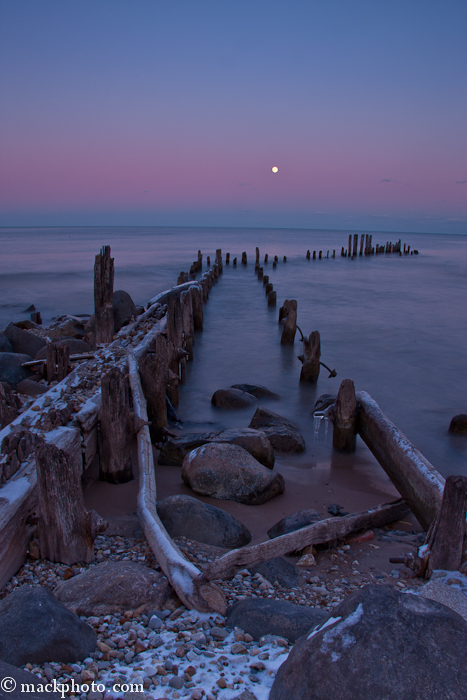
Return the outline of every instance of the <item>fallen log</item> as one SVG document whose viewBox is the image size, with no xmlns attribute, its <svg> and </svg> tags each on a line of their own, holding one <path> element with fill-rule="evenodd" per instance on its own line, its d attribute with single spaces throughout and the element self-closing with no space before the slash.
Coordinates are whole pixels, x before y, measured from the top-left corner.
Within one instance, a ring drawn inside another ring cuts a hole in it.
<svg viewBox="0 0 467 700">
<path fill-rule="evenodd" d="M 224 615 L 226 608 L 225 596 L 220 588 L 205 581 L 197 567 L 186 559 L 167 533 L 158 516 L 156 508 L 156 485 L 152 447 L 147 422 L 146 400 L 143 393 L 139 376 L 137 360 L 129 347 L 127 353 L 130 379 L 135 415 L 139 428 L 137 435 L 140 482 L 138 497 L 138 515 L 147 539 L 158 562 L 172 586 L 185 606 L 203 612 L 218 612 Z"/>
<path fill-rule="evenodd" d="M 369 529 L 383 526 L 401 519 L 409 512 L 409 508 L 402 499 L 388 504 L 379 505 L 371 509 L 346 516 L 326 519 L 260 544 L 230 551 L 210 564 L 203 573 L 203 579 L 207 581 L 215 579 L 231 578 L 238 569 L 254 565 L 290 552 L 302 549 L 306 546 L 320 544 L 343 538 L 351 533 L 364 529 Z"/>
<path fill-rule="evenodd" d="M 374 400 L 365 392 L 357 392 L 356 396 L 359 403 L 357 423 L 357 431 L 388 475 L 402 497 L 406 502 L 426 532 L 440 511 L 445 480 L 423 455 L 385 415 Z"/>
</svg>

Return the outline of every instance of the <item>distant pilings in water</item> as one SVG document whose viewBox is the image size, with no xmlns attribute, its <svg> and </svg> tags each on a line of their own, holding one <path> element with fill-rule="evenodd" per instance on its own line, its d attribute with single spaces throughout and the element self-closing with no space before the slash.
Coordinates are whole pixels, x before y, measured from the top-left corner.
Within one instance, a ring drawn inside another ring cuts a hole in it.
<svg viewBox="0 0 467 700">
<path fill-rule="evenodd" d="M 349 235 L 347 246 L 342 246 L 341 251 L 341 257 L 348 257 L 352 259 L 357 257 L 357 255 L 362 256 L 389 254 L 407 255 L 412 254 L 419 255 L 418 250 L 410 251 L 410 246 L 404 245 L 402 251 L 402 243 L 400 239 L 394 243 L 387 241 L 384 245 L 373 244 L 372 239 L 372 234 L 360 234 L 360 245 L 358 245 L 358 233 Z"/>
<path fill-rule="evenodd" d="M 306 255 L 306 259 L 309 260 L 311 259 L 316 260 L 317 258 L 317 252 L 315 249 L 311 257 L 311 251 L 307 249 Z M 330 258 L 335 259 L 336 255 L 335 254 L 336 252 L 334 248 L 331 256 L 329 255 L 330 251 L 331 250 L 327 250 L 326 255 L 324 256 L 325 260 Z M 318 252 L 318 259 L 323 259 L 323 252 L 322 250 Z"/>
</svg>

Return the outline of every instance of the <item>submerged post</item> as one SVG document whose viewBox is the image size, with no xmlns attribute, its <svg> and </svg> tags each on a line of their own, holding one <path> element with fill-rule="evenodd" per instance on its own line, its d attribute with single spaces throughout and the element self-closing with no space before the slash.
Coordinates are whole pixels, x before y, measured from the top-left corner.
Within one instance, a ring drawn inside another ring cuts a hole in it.
<svg viewBox="0 0 467 700">
<path fill-rule="evenodd" d="M 357 429 L 356 425 L 357 419 L 357 404 L 354 383 L 351 379 L 344 379 L 341 383 L 334 407 L 333 447 L 337 450 L 345 452 L 354 452 L 356 448 L 356 439 Z"/>
<path fill-rule="evenodd" d="M 113 339 L 114 331 L 113 302 L 114 266 L 114 259 L 110 257 L 110 246 L 103 246 L 99 254 L 95 256 L 94 277 L 94 296 L 95 318 L 95 336 L 96 344 L 110 343 Z"/>
</svg>

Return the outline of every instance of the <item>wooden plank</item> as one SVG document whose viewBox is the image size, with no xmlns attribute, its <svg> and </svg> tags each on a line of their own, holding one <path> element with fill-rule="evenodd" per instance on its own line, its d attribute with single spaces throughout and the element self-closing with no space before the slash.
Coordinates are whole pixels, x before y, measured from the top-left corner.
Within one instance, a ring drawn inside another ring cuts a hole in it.
<svg viewBox="0 0 467 700">
<path fill-rule="evenodd" d="M 392 503 L 380 505 L 372 509 L 341 517 L 329 518 L 292 532 L 256 545 L 230 551 L 209 565 L 203 574 L 203 579 L 208 580 L 227 578 L 231 578 L 238 569 L 250 566 L 285 554 L 289 552 L 302 549 L 306 546 L 324 543 L 345 537 L 352 532 L 376 527 L 380 527 L 403 518 L 409 511 L 408 506 L 401 500 Z"/>
<path fill-rule="evenodd" d="M 185 606 L 204 612 L 216 611 L 225 614 L 226 604 L 224 594 L 220 588 L 201 580 L 200 573 L 196 566 L 187 560 L 169 536 L 158 516 L 156 508 L 157 494 L 152 447 L 147 422 L 146 403 L 140 381 L 137 361 L 132 350 L 127 348 L 129 372 L 135 414 L 139 427 L 137 435 L 140 476 L 138 499 L 138 514 L 148 541 L 160 566 Z"/>
<path fill-rule="evenodd" d="M 35 528 L 31 521 L 38 508 L 38 494 L 35 462 L 33 460 L 24 464 L 10 481 L 0 489 L 0 588 L 2 588 L 18 570 L 26 560 L 28 545 Z"/>
<path fill-rule="evenodd" d="M 437 516 L 441 506 L 445 480 L 424 456 L 388 418 L 381 410 L 376 402 L 365 392 L 357 392 L 356 396 L 359 403 L 357 426 L 358 432 L 385 471 L 424 529 L 428 530 L 432 522 Z"/>
</svg>

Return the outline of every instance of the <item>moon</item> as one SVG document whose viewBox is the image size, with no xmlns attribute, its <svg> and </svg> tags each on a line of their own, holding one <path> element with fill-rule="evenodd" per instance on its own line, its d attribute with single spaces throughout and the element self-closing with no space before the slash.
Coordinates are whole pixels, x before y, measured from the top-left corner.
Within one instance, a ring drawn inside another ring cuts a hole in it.
<svg viewBox="0 0 467 700">
<path fill-rule="evenodd" d="M 272 171 L 274 174 L 278 172 L 278 170 L 279 170 L 277 166 L 273 166 L 272 169 Z"/>
</svg>

